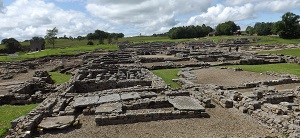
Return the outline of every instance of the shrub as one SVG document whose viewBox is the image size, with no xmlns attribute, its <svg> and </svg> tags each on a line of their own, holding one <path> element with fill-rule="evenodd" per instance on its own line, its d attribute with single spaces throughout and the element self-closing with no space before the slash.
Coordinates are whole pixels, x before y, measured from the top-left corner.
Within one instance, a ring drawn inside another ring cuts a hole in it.
<svg viewBox="0 0 300 138">
<path fill-rule="evenodd" d="M 87 45 L 94 45 L 94 43 L 92 41 L 88 41 Z"/>
</svg>

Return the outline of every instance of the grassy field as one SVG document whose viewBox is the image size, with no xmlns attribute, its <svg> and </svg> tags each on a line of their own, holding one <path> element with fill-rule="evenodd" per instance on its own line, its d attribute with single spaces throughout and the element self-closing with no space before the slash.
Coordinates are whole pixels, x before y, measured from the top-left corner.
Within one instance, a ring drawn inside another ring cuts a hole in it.
<svg viewBox="0 0 300 138">
<path fill-rule="evenodd" d="M 7 132 L 7 131 L 10 127 L 10 121 L 11 121 L 23 115 L 26 115 L 28 113 L 38 105 L 39 104 L 32 104 L 30 105 L 18 106 L 6 105 L 0 106 L 0 137 Z"/>
<path fill-rule="evenodd" d="M 171 88 L 179 88 L 180 86 L 176 83 L 172 81 L 172 79 L 176 79 L 178 78 L 177 73 L 182 69 L 178 69 L 179 68 L 175 69 L 170 69 L 156 70 L 152 70 L 153 73 L 158 76 L 162 78 L 166 83 L 171 85 Z"/>
<path fill-rule="evenodd" d="M 276 54 L 280 54 L 294 56 L 300 56 L 300 49 L 284 49 L 284 50 L 270 51 L 263 51 L 258 53 L 267 53 Z"/>
<path fill-rule="evenodd" d="M 257 42 L 251 44 L 255 45 L 270 44 L 296 44 L 300 43 L 300 39 L 284 39 L 280 38 L 277 36 L 214 36 L 212 37 L 204 37 L 199 39 L 199 41 L 208 40 L 213 40 L 215 42 L 220 42 L 222 40 L 234 39 L 239 38 L 248 38 L 260 40 Z"/>
<path fill-rule="evenodd" d="M 116 50 L 118 46 L 114 45 L 94 45 L 92 46 L 78 46 L 63 48 L 47 49 L 42 51 L 27 53 L 18 53 L 18 56 L 14 57 L 10 56 L 0 56 L 0 61 L 7 61 L 22 60 L 35 58 L 39 58 L 48 56 L 52 56 L 57 55 L 57 56 L 62 55 L 75 55 L 83 53 L 88 51 L 92 51 L 97 49 L 112 50 Z"/>
<path fill-rule="evenodd" d="M 221 67 L 236 68 L 240 68 L 246 71 L 259 72 L 259 73 L 266 72 L 286 73 L 293 74 L 299 76 L 300 76 L 300 65 L 294 64 L 285 63 L 282 63 L 278 64 L 273 64 L 255 65 L 239 65 L 227 66 L 223 66 Z"/>
<path fill-rule="evenodd" d="M 57 72 L 49 72 L 49 74 L 50 74 L 52 79 L 54 80 L 55 84 L 62 84 L 69 81 L 72 76 L 73 75 L 64 74 Z"/>
</svg>

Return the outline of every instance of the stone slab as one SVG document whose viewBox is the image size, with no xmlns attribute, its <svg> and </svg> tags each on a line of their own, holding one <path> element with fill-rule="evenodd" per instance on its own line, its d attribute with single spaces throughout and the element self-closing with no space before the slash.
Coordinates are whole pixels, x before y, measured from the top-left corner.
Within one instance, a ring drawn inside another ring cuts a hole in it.
<svg viewBox="0 0 300 138">
<path fill-rule="evenodd" d="M 96 114 L 100 114 L 104 113 L 106 114 L 115 113 L 122 113 L 122 104 L 120 103 L 108 103 L 100 105 L 96 108 L 95 114 L 96 112 Z"/>
<path fill-rule="evenodd" d="M 73 106 L 76 107 L 84 107 L 95 104 L 98 102 L 99 98 L 99 96 L 92 96 L 88 97 L 79 97 L 75 99 Z"/>
<path fill-rule="evenodd" d="M 48 117 L 41 121 L 41 122 L 38 126 L 38 127 L 46 129 L 63 129 L 70 126 L 74 123 L 75 119 L 75 117 L 73 116 L 59 116 L 57 117 Z"/>
<path fill-rule="evenodd" d="M 98 102 L 98 104 L 106 103 L 113 102 L 117 102 L 121 100 L 121 98 L 119 94 L 110 94 L 112 95 L 101 96 Z"/>
<path fill-rule="evenodd" d="M 187 96 L 177 96 L 173 98 L 168 98 L 168 100 L 174 107 L 175 108 L 180 110 L 195 111 L 203 111 L 204 113 L 205 109 L 202 105 L 200 105 L 199 101 L 194 98 Z"/>
<path fill-rule="evenodd" d="M 140 99 L 141 98 L 140 95 L 136 92 L 131 92 L 129 93 L 121 94 L 121 100 L 127 100 Z"/>
</svg>

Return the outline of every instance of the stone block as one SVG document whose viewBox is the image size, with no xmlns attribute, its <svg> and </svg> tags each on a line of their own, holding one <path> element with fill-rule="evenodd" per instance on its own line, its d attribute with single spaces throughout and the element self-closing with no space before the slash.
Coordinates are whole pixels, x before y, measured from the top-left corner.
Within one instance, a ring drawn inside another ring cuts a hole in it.
<svg viewBox="0 0 300 138">
<path fill-rule="evenodd" d="M 112 95 L 101 96 L 97 103 L 99 104 L 112 102 L 116 102 L 121 100 L 121 98 L 119 94 L 110 94 Z"/>
<path fill-rule="evenodd" d="M 204 113 L 205 109 L 202 105 L 200 105 L 199 101 L 194 98 L 187 96 L 179 96 L 172 98 L 168 98 L 168 100 L 174 107 L 175 108 L 180 110 L 193 111 L 203 111 Z"/>
<path fill-rule="evenodd" d="M 108 104 L 103 104 L 98 106 L 96 109 L 95 113 L 98 114 L 105 114 L 118 113 L 122 113 L 122 104 L 120 103 L 106 103 Z"/>
<path fill-rule="evenodd" d="M 74 100 L 73 106 L 76 107 L 85 107 L 90 105 L 97 104 L 97 103 L 99 100 L 99 96 L 90 96 L 88 97 L 79 97 Z"/>
<path fill-rule="evenodd" d="M 129 93 L 121 94 L 121 100 L 127 100 L 140 99 L 141 98 L 140 95 L 136 92 L 131 92 Z"/>
</svg>

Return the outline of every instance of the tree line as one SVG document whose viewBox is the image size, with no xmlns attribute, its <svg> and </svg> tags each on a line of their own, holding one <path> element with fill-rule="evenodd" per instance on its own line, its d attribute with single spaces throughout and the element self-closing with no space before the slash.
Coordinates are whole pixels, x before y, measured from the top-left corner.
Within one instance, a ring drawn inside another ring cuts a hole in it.
<svg viewBox="0 0 300 138">
<path fill-rule="evenodd" d="M 95 30 L 94 33 L 90 33 L 85 36 L 79 36 L 75 37 L 69 36 L 68 38 L 65 34 L 64 37 L 57 37 L 58 31 L 59 30 L 55 27 L 52 29 L 48 29 L 46 32 L 46 33 L 45 37 L 41 37 L 35 36 L 28 40 L 23 41 L 26 42 L 33 40 L 38 41 L 42 41 L 44 46 L 47 43 L 53 46 L 51 47 L 54 48 L 57 39 L 68 39 L 73 40 L 77 39 L 79 41 L 86 39 L 91 40 L 99 40 L 99 44 L 104 44 L 104 39 L 108 39 L 108 43 L 111 43 L 113 39 L 117 41 L 119 37 L 120 38 L 123 38 L 125 34 L 121 33 L 110 33 L 100 30 Z M 3 45 L 5 45 L 5 50 L 0 50 L 0 53 L 14 53 L 20 51 L 26 51 L 27 49 L 23 46 L 21 45 L 19 41 L 14 38 L 6 38 L 1 41 L 2 46 Z M 90 41 L 86 44 L 91 45 L 93 45 L 93 43 L 94 42 Z"/>
<path fill-rule="evenodd" d="M 266 22 L 260 22 L 256 23 L 252 28 L 252 26 L 248 26 L 246 29 L 246 33 L 250 35 L 256 34 L 259 35 L 279 35 L 280 39 L 281 38 L 287 39 L 300 38 L 300 26 L 299 22 L 300 20 L 300 16 L 290 12 L 287 12 L 282 16 L 280 21 L 274 22 L 270 22 L 264 23 Z"/>
<path fill-rule="evenodd" d="M 97 43 L 102 44 L 104 44 L 104 40 L 107 39 L 108 43 L 111 43 L 113 38 L 115 40 L 117 41 L 119 38 L 123 38 L 124 36 L 124 34 L 122 33 L 110 33 L 100 30 L 96 30 L 92 33 L 87 34 L 86 38 L 89 40 L 96 40 L 100 41 Z M 92 43 L 92 41 L 89 41 L 88 44 L 91 45 Z"/>
<path fill-rule="evenodd" d="M 283 15 L 282 16 L 280 21 L 274 22 L 258 22 L 253 26 L 248 26 L 245 31 L 248 35 L 251 35 L 256 34 L 261 36 L 264 35 L 277 35 L 281 38 L 287 39 L 300 38 L 300 16 L 290 12 L 288 12 Z M 210 32 L 214 35 L 228 35 L 241 34 L 240 30 L 240 26 L 239 26 L 235 23 L 232 21 L 226 21 L 228 22 L 221 23 L 217 25 L 215 29 L 209 26 L 204 25 L 200 26 L 190 26 L 174 27 L 167 32 L 168 36 L 172 39 L 191 38 L 195 38 L 207 36 Z"/>
</svg>

